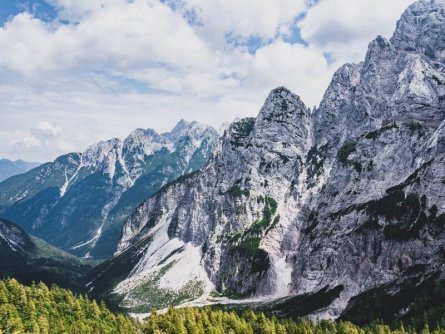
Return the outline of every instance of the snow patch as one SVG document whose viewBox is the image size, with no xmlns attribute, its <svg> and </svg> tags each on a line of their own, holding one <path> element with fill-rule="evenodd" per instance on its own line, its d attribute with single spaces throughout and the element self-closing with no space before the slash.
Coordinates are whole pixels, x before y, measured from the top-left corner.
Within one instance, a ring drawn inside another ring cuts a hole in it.
<svg viewBox="0 0 445 334">
<path fill-rule="evenodd" d="M 60 189 L 60 197 L 63 197 L 65 194 L 69 186 L 69 185 L 75 178 L 78 174 L 83 165 L 84 164 L 80 163 L 77 168 L 74 174 L 69 178 L 68 177 L 66 170 L 65 168 L 65 181 L 61 188 Z"/>
</svg>

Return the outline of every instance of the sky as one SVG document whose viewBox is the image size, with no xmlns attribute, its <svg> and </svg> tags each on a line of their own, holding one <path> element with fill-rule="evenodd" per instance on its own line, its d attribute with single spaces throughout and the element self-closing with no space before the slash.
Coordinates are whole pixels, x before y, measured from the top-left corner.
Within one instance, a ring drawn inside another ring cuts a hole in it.
<svg viewBox="0 0 445 334">
<path fill-rule="evenodd" d="M 270 90 L 278 86 L 285 86 L 300 96 L 309 108 L 318 105 L 336 69 L 344 63 L 356 63 L 363 60 L 369 42 L 379 35 L 390 38 L 400 15 L 413 0 L 129 0 L 0 0 L 0 158 L 21 159 L 41 162 L 50 161 L 63 153 L 83 151 L 89 144 L 115 137 L 125 138 L 134 128 L 152 128 L 159 132 L 168 131 L 181 119 L 194 120 L 217 127 L 238 117 L 256 116 Z"/>
</svg>

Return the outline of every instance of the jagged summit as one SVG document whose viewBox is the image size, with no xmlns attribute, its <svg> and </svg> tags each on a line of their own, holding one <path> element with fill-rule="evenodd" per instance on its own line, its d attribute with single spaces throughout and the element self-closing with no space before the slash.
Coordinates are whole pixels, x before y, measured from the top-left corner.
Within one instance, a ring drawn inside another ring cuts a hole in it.
<svg viewBox="0 0 445 334">
<path fill-rule="evenodd" d="M 288 94 L 294 94 L 291 90 L 284 86 L 279 86 L 275 88 L 270 91 L 269 96 L 274 95 L 279 95 L 284 96 Z"/>
<path fill-rule="evenodd" d="M 183 119 L 181 119 L 170 132 L 172 134 L 177 134 L 182 132 L 188 128 L 190 127 L 191 123 Z"/>
<path fill-rule="evenodd" d="M 444 33 L 445 25 L 445 0 L 421 0 L 413 3 L 403 14 L 397 25 L 394 35 L 391 39 L 391 43 L 397 48 L 411 52 L 415 51 L 428 57 L 435 61 L 441 62 L 445 57 L 445 37 Z"/>
<path fill-rule="evenodd" d="M 159 134 L 154 130 L 149 128 L 147 129 L 138 128 L 131 132 L 129 136 L 124 139 L 124 141 L 127 140 L 129 140 L 133 138 L 137 140 L 140 140 L 144 138 L 155 138 L 159 137 Z"/>
<path fill-rule="evenodd" d="M 268 97 L 265 102 L 258 116 L 261 120 L 261 115 L 265 114 L 278 114 L 284 116 L 285 113 L 290 114 L 297 111 L 306 112 L 309 110 L 302 101 L 300 97 L 292 92 L 287 88 L 282 86 L 274 89 L 270 92 Z M 267 118 L 267 115 L 263 116 Z"/>
</svg>

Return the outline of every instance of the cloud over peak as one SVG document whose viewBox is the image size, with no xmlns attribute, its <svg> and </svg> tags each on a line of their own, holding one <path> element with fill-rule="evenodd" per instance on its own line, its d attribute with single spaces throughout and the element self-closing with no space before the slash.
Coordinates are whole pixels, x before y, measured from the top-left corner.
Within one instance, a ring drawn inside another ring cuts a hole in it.
<svg viewBox="0 0 445 334">
<path fill-rule="evenodd" d="M 294 1 L 282 0 L 134 0 L 46 0 L 43 8 L 50 7 L 54 15 L 38 15 L 32 10 L 22 10 L 12 15 L 0 27 L 0 75 L 0 118 L 6 129 L 0 129 L 0 141 L 23 143 L 12 149 L 0 143 L 0 155 L 15 158 L 30 158 L 41 161 L 51 159 L 68 149 L 81 150 L 93 141 L 126 134 L 136 127 L 150 127 L 162 130 L 170 128 L 182 116 L 216 125 L 239 116 L 255 115 L 269 90 L 283 84 L 301 96 L 309 106 L 318 104 L 336 67 L 343 62 L 360 60 L 370 39 L 379 34 L 389 35 L 403 9 L 412 1 L 406 0 L 383 1 L 349 0 Z M 76 145 L 62 144 L 51 150 L 44 145 L 37 146 L 35 124 L 57 124 L 60 130 L 52 141 L 62 143 L 62 137 L 76 138 Z M 100 130 L 92 132 L 87 123 L 100 124 Z M 71 127 L 78 118 L 83 120 L 75 131 Z M 37 9 L 44 0 L 30 0 Z"/>
</svg>

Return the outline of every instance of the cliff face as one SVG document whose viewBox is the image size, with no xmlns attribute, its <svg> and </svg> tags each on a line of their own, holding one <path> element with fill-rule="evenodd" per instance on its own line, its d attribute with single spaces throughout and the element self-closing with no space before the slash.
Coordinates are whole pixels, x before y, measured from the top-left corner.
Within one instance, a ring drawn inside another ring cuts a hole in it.
<svg viewBox="0 0 445 334">
<path fill-rule="evenodd" d="M 441 187 L 443 179 L 443 120 L 445 116 L 445 92 L 443 52 L 443 34 L 431 34 L 431 31 L 445 31 L 445 1 L 419 1 L 409 7 L 400 20 L 391 42 L 379 37 L 370 43 L 365 61 L 358 65 L 345 65 L 335 75 L 314 118 L 315 143 L 323 161 L 323 179 L 317 192 L 312 193 L 307 207 L 309 212 L 297 250 L 292 257 L 292 291 L 298 294 L 316 291 L 325 286 L 343 285 L 345 289 L 327 311 L 327 315 L 339 315 L 350 298 L 362 292 L 411 275 L 422 275 L 441 270 L 442 225 L 445 209 Z"/>
<path fill-rule="evenodd" d="M 271 92 L 257 118 L 248 118 L 232 124 L 221 139 L 208 165 L 191 176 L 168 185 L 141 205 L 125 223 L 116 259 L 132 255 L 134 266 L 127 269 L 110 289 L 122 298 L 121 305 L 138 310 L 143 305 L 160 306 L 208 296 L 211 290 L 230 297 L 259 297 L 270 299 L 290 295 L 311 294 L 331 288 L 339 288 L 340 293 L 329 306 L 317 311 L 318 316 L 339 317 L 353 296 L 398 280 L 425 277 L 434 273 L 442 274 L 445 219 L 444 163 L 445 155 L 445 40 L 445 1 L 424 1 L 412 4 L 403 15 L 391 40 L 377 37 L 370 45 L 364 62 L 355 65 L 347 64 L 337 71 L 318 109 L 310 111 L 296 95 L 284 88 L 277 88 Z M 169 295 L 168 303 L 152 303 L 155 291 Z M 98 289 L 97 277 L 92 279 L 91 290 Z M 107 277 L 105 268 L 100 277 Z"/>
</svg>

